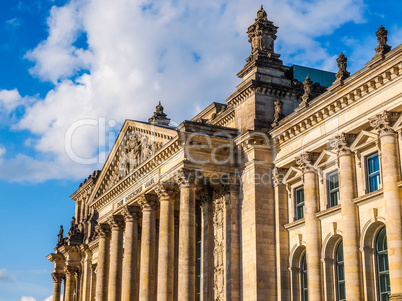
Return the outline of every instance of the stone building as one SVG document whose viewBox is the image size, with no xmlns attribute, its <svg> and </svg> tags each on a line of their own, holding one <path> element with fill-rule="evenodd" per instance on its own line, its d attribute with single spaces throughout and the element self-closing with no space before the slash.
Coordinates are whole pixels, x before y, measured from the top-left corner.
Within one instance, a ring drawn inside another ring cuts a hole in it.
<svg viewBox="0 0 402 301">
<path fill-rule="evenodd" d="M 48 259 L 54 263 L 54 300 L 59 300 L 61 293 L 66 301 L 191 300 L 402 300 L 402 221 L 401 217 L 402 107 L 402 45 L 392 50 L 387 44 L 387 31 L 381 26 L 377 33 L 378 43 L 372 58 L 363 69 L 352 75 L 347 71 L 347 59 L 342 53 L 337 60 L 339 70 L 329 88 L 314 82 L 307 76 L 303 82 L 296 79 L 274 50 L 277 29 L 261 7 L 254 22 L 247 30 L 252 51 L 239 75 L 242 81 L 224 103 L 212 103 L 191 120 L 182 122 L 178 127 L 171 127 L 160 103 L 149 122 L 126 120 L 102 170 L 91 175 L 71 197 L 75 201 L 76 211 L 66 238 L 60 230 L 57 246 Z"/>
</svg>

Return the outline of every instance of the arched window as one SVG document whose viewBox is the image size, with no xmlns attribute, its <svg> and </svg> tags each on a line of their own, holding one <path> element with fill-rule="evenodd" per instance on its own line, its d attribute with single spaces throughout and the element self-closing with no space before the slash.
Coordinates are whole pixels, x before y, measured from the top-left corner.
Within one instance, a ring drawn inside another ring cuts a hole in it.
<svg viewBox="0 0 402 301">
<path fill-rule="evenodd" d="M 337 295 L 337 299 L 338 301 L 342 301 L 346 300 L 345 282 L 344 261 L 343 246 L 343 242 L 341 241 L 338 245 L 337 249 L 336 250 L 336 275 Z"/>
<path fill-rule="evenodd" d="M 301 270 L 300 268 L 301 274 L 301 289 L 302 301 L 308 301 L 308 291 L 307 272 L 307 268 L 306 259 L 306 255 L 304 254 L 301 261 Z"/>
<path fill-rule="evenodd" d="M 380 297 L 380 301 L 388 301 L 391 290 L 390 287 L 389 271 L 388 258 L 387 244 L 386 233 L 386 228 L 384 227 L 379 231 L 376 242 L 377 267 L 377 274 L 379 293 Z"/>
</svg>

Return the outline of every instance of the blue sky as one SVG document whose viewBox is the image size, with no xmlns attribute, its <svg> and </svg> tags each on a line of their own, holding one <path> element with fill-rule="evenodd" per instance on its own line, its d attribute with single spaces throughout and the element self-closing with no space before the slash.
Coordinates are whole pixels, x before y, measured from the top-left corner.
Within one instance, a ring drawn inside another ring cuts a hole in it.
<svg viewBox="0 0 402 301">
<path fill-rule="evenodd" d="M 152 114 L 157 103 L 160 99 L 168 116 L 178 123 L 193 116 L 212 101 L 223 102 L 239 83 L 236 73 L 241 70 L 250 51 L 245 32 L 254 19 L 262 1 L 238 0 L 212 0 L 198 1 L 188 0 L 132 1 L 114 0 L 7 0 L 0 2 L 0 261 L 0 301 L 42 301 L 52 295 L 51 263 L 45 258 L 55 246 L 59 225 L 63 224 L 67 228 L 74 211 L 74 204 L 69 198 L 81 181 L 95 169 L 100 168 L 121 126 L 125 119 L 147 120 Z M 389 44 L 394 47 L 402 43 L 402 26 L 400 19 L 402 4 L 400 0 L 322 0 L 318 1 L 288 0 L 280 1 L 262 0 L 270 19 L 279 27 L 276 51 L 287 65 L 297 64 L 336 72 L 336 58 L 342 50 L 349 59 L 349 69 L 353 74 L 372 58 L 377 43 L 375 33 L 382 23 L 389 32 Z M 106 134 L 99 136 L 99 129 L 104 129 Z"/>
</svg>

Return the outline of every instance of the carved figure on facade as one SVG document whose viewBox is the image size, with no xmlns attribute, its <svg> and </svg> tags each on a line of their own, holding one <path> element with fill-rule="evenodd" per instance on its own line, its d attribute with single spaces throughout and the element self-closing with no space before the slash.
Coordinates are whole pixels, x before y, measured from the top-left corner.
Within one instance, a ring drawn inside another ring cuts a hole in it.
<svg viewBox="0 0 402 301">
<path fill-rule="evenodd" d="M 309 76 L 307 76 L 304 81 L 303 84 L 304 93 L 302 97 L 302 101 L 299 106 L 304 106 L 308 104 L 306 103 L 312 99 L 312 87 L 313 83 Z"/>
<path fill-rule="evenodd" d="M 258 51 L 262 51 L 272 53 L 274 52 L 274 40 L 276 39 L 276 35 L 278 27 L 274 26 L 272 22 L 268 21 L 266 12 L 261 5 L 261 9 L 257 13 L 257 17 L 254 24 L 249 27 L 247 33 L 249 37 L 249 41 L 251 44 L 252 49 L 252 53 Z"/>
<path fill-rule="evenodd" d="M 337 60 L 338 70 L 336 77 L 338 81 L 341 81 L 349 77 L 350 75 L 350 74 L 347 70 L 347 59 L 345 55 L 344 55 L 342 51 Z"/>
<path fill-rule="evenodd" d="M 278 98 L 274 103 L 274 120 L 272 124 L 270 125 L 273 127 L 277 126 L 279 124 L 279 120 L 283 118 L 284 116 L 284 114 L 282 112 L 283 102 Z"/>
<path fill-rule="evenodd" d="M 391 46 L 387 45 L 388 37 L 387 38 L 388 32 L 382 25 L 381 25 L 376 33 L 378 44 L 379 45 L 375 48 L 376 54 L 374 57 L 385 55 L 387 53 L 391 50 Z"/>
<path fill-rule="evenodd" d="M 64 230 L 62 225 L 60 225 L 60 228 L 58 236 L 57 234 L 58 238 L 58 242 L 57 244 L 58 246 L 63 244 L 63 240 L 64 240 L 63 236 L 64 234 Z"/>
<path fill-rule="evenodd" d="M 150 118 L 148 120 L 149 123 L 154 124 L 168 126 L 170 122 L 171 119 L 167 118 L 167 114 L 164 113 L 164 109 L 160 101 L 156 107 L 156 111 L 155 111 L 153 116 Z"/>
</svg>

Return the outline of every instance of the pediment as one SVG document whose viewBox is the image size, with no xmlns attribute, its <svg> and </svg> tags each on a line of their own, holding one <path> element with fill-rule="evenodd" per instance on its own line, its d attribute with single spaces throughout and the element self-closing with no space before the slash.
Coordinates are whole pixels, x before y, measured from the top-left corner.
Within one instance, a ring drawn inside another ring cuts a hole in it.
<svg viewBox="0 0 402 301">
<path fill-rule="evenodd" d="M 301 170 L 297 168 L 292 166 L 293 167 L 290 167 L 288 171 L 285 175 L 283 179 L 283 182 L 286 183 L 290 182 L 295 179 L 303 175 Z"/>
<path fill-rule="evenodd" d="M 402 115 L 401 113 L 399 117 L 393 126 L 393 128 L 396 132 L 397 131 L 402 129 Z"/>
<path fill-rule="evenodd" d="M 177 134 L 176 130 L 172 128 L 146 123 L 136 121 L 126 120 L 100 174 L 99 179 L 91 196 L 92 200 L 97 198 L 103 194 L 134 171 L 138 167 L 151 158 L 155 154 L 167 143 L 174 138 Z"/>
<path fill-rule="evenodd" d="M 352 144 L 350 148 L 354 151 L 365 147 L 371 144 L 372 143 L 376 143 L 377 140 L 378 142 L 378 138 L 376 134 L 363 130 L 358 134 L 358 135 L 355 140 Z"/>
<path fill-rule="evenodd" d="M 337 155 L 331 151 L 325 150 L 321 152 L 321 153 L 317 159 L 314 164 L 314 167 L 322 169 L 326 166 L 332 163 L 337 160 Z"/>
</svg>

